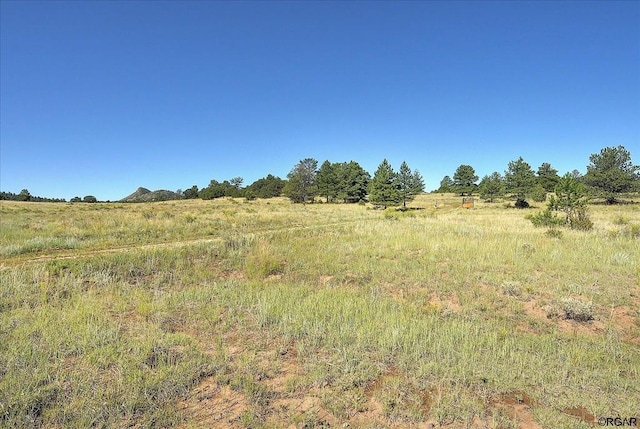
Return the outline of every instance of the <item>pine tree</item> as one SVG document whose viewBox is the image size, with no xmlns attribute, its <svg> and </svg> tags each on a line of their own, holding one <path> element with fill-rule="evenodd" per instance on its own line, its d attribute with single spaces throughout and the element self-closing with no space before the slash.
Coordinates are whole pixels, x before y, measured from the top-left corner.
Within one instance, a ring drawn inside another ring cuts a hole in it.
<svg viewBox="0 0 640 429">
<path fill-rule="evenodd" d="M 550 164 L 545 162 L 540 165 L 537 171 L 537 179 L 539 184 L 543 187 L 546 192 L 553 192 L 560 179 L 557 173 L 557 170 L 553 168 Z"/>
<path fill-rule="evenodd" d="M 530 206 L 526 201 L 526 199 L 536 184 L 536 179 L 535 174 L 528 163 L 524 161 L 521 156 L 517 160 L 509 162 L 508 169 L 505 173 L 505 182 L 507 191 L 511 193 L 516 200 L 515 206 L 519 208 L 525 208 Z"/>
<path fill-rule="evenodd" d="M 488 176 L 485 175 L 481 181 L 478 187 L 481 197 L 486 199 L 490 202 L 494 202 L 494 199 L 503 195 L 504 193 L 504 181 L 499 172 L 494 172 Z"/>
<path fill-rule="evenodd" d="M 355 161 L 351 161 L 348 163 L 337 164 L 337 174 L 339 178 L 338 197 L 341 198 L 345 202 L 357 202 L 365 199 L 367 194 L 368 185 L 371 178 L 369 173 L 365 170 Z"/>
<path fill-rule="evenodd" d="M 289 179 L 283 191 L 292 201 L 306 203 L 307 200 L 315 195 L 316 189 L 317 160 L 311 158 L 307 158 L 297 163 L 286 177 Z"/>
<path fill-rule="evenodd" d="M 607 147 L 602 149 L 599 154 L 592 154 L 590 157 L 590 164 L 587 168 L 587 172 L 584 178 L 585 183 L 595 189 L 595 191 L 605 197 L 608 204 L 612 204 L 616 202 L 619 194 L 631 191 L 640 188 L 640 166 L 632 165 L 630 152 L 622 146 L 616 147 Z"/>
<path fill-rule="evenodd" d="M 475 184 L 478 180 L 478 176 L 475 174 L 475 170 L 469 165 L 460 165 L 456 170 L 453 177 L 453 187 L 456 192 L 460 193 L 460 195 L 471 194 L 475 186 Z"/>
<path fill-rule="evenodd" d="M 325 197 L 327 202 L 331 202 L 338 194 L 340 184 L 338 175 L 341 165 L 339 164 L 333 164 L 327 160 L 323 162 L 318 172 L 316 177 L 317 191 L 320 196 Z"/>
<path fill-rule="evenodd" d="M 369 198 L 371 202 L 385 206 L 399 203 L 401 201 L 400 194 L 398 187 L 397 174 L 396 174 L 388 161 L 385 158 L 379 166 L 369 184 Z"/>
<path fill-rule="evenodd" d="M 403 204 L 403 207 L 406 207 L 406 202 L 414 199 L 417 194 L 424 191 L 424 182 L 420 173 L 416 170 L 412 172 L 407 163 L 404 160 L 397 175 L 398 189 L 400 193 L 400 198 Z"/>
<path fill-rule="evenodd" d="M 441 181 L 440 186 L 436 192 L 441 193 L 448 193 L 453 191 L 454 183 L 450 176 L 446 175 L 445 175 Z"/>
</svg>

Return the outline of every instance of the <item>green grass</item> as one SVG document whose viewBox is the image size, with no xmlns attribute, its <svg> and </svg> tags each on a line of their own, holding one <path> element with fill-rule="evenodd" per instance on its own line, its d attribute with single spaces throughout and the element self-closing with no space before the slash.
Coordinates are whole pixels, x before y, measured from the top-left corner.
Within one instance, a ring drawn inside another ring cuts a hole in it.
<svg viewBox="0 0 640 429">
<path fill-rule="evenodd" d="M 531 403 L 530 417 L 543 427 L 590 427 L 563 411 L 581 407 L 594 416 L 637 416 L 640 393 L 640 241 L 625 230 L 640 222 L 638 206 L 591 206 L 595 229 L 589 232 L 565 230 L 560 237 L 549 236 L 525 218 L 526 211 L 505 208 L 502 204 L 477 203 L 475 211 L 460 209 L 457 198 L 440 196 L 426 195 L 412 204 L 424 210 L 401 212 L 371 210 L 359 205 L 292 205 L 282 200 L 233 203 L 227 200 L 156 203 L 76 205 L 2 203 L 0 291 L 0 427 L 209 427 L 231 422 L 202 417 L 186 404 L 200 404 L 203 414 L 217 396 L 194 394 L 201 382 L 228 388 L 244 408 L 231 412 L 232 426 L 273 427 L 350 423 L 351 427 L 406 426 L 428 421 L 439 427 L 517 427 L 519 420 L 495 402 L 509 392 L 524 392 Z M 66 249 L 53 241 L 77 239 Z"/>
</svg>

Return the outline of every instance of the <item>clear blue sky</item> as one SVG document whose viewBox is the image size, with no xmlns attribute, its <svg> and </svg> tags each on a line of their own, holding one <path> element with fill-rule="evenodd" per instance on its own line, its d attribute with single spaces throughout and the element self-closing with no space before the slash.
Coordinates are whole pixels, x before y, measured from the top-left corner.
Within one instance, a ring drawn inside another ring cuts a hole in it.
<svg viewBox="0 0 640 429">
<path fill-rule="evenodd" d="M 0 12 L 0 115 L 0 190 L 18 193 L 25 187 L 34 195 L 67 198 L 92 194 L 102 200 L 120 199 L 139 187 L 176 190 L 242 175 L 246 185 L 270 173 L 284 178 L 296 162 L 307 157 L 334 162 L 356 160 L 371 174 L 385 157 L 397 169 L 403 160 L 422 173 L 430 190 L 461 164 L 471 164 L 479 176 L 506 169 L 508 162 L 521 156 L 535 168 L 548 161 L 562 173 L 575 169 L 585 172 L 591 154 L 606 146 L 625 145 L 636 164 L 640 162 L 640 2 L 457 2 L 323 2 L 49 1 L 1 1 Z"/>
</svg>

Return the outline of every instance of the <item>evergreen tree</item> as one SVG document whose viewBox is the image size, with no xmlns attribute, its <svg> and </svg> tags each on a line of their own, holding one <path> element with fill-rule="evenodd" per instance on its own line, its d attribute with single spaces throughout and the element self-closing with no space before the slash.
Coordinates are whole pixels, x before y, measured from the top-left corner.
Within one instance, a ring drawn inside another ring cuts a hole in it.
<svg viewBox="0 0 640 429">
<path fill-rule="evenodd" d="M 278 177 L 271 174 L 269 174 L 265 177 L 257 180 L 247 187 L 245 191 L 258 198 L 271 198 L 280 196 L 285 185 L 286 181 Z"/>
<path fill-rule="evenodd" d="M 592 154 L 590 157 L 590 164 L 587 168 L 587 172 L 584 178 L 585 183 L 595 189 L 597 193 L 605 197 L 608 204 L 612 204 L 616 202 L 619 195 L 640 188 L 640 166 L 633 165 L 629 151 L 623 146 L 616 147 L 607 147 L 602 149 L 599 154 Z"/>
<path fill-rule="evenodd" d="M 560 179 L 557 173 L 557 170 L 553 168 L 550 164 L 545 162 L 540 165 L 537 171 L 537 178 L 538 182 L 546 192 L 553 192 Z"/>
<path fill-rule="evenodd" d="M 505 173 L 505 180 L 506 190 L 511 193 L 516 200 L 515 206 L 519 208 L 525 208 L 529 206 L 526 199 L 533 189 L 536 184 L 536 179 L 535 174 L 528 163 L 524 161 L 521 156 L 517 160 L 509 162 L 508 169 Z"/>
<path fill-rule="evenodd" d="M 453 192 L 454 184 L 454 183 L 450 176 L 446 175 L 445 175 L 441 181 L 440 186 L 436 192 L 441 193 L 446 193 Z"/>
<path fill-rule="evenodd" d="M 453 177 L 453 189 L 461 195 L 470 194 L 472 193 L 475 187 L 475 183 L 478 181 L 478 177 L 475 173 L 475 170 L 469 165 L 460 165 L 456 170 Z"/>
<path fill-rule="evenodd" d="M 414 199 L 417 194 L 424 191 L 424 182 L 420 173 L 416 170 L 412 172 L 407 163 L 404 160 L 397 175 L 398 191 L 399 189 L 400 197 L 404 207 L 406 207 L 406 202 Z"/>
<path fill-rule="evenodd" d="M 531 217 L 530 218 L 534 225 L 539 226 L 547 226 L 553 228 L 557 226 L 563 225 L 572 229 L 587 230 L 592 229 L 593 225 L 588 213 L 587 206 L 587 197 L 584 185 L 575 177 L 570 173 L 566 173 L 559 181 L 554 190 L 555 194 L 550 197 L 546 210 Z M 552 210 L 557 211 L 562 211 L 566 218 L 562 219 L 552 214 Z"/>
<path fill-rule="evenodd" d="M 214 179 L 212 179 L 207 187 L 200 190 L 199 195 L 201 199 L 205 200 L 209 200 L 225 196 L 225 186 L 221 183 Z"/>
<path fill-rule="evenodd" d="M 229 180 L 230 185 L 239 193 L 242 187 L 243 181 L 244 181 L 243 178 L 238 176 L 239 177 L 235 177 Z"/>
<path fill-rule="evenodd" d="M 19 201 L 31 201 L 32 197 L 30 193 L 27 189 L 24 189 L 18 194 L 17 199 Z"/>
<path fill-rule="evenodd" d="M 504 193 L 504 181 L 499 172 L 494 172 L 488 176 L 485 175 L 479 184 L 478 189 L 482 198 L 489 200 L 490 203 L 494 202 L 494 199 L 503 195 Z"/>
<path fill-rule="evenodd" d="M 339 172 L 341 168 L 341 164 L 333 164 L 326 159 L 321 166 L 317 173 L 316 180 L 318 194 L 323 197 L 325 197 L 327 202 L 331 202 L 338 195 L 340 183 Z"/>
<path fill-rule="evenodd" d="M 575 169 L 570 172 L 571 176 L 579 181 L 583 181 L 584 176 L 581 172 L 576 169 Z"/>
<path fill-rule="evenodd" d="M 307 158 L 297 163 L 287 176 L 288 181 L 284 188 L 283 192 L 293 201 L 296 202 L 306 203 L 306 202 L 310 196 L 312 198 L 316 191 L 317 160 L 311 158 Z"/>
<path fill-rule="evenodd" d="M 355 161 L 351 161 L 348 163 L 337 164 L 337 174 L 339 181 L 337 196 L 345 202 L 357 202 L 366 199 L 367 191 L 370 180 L 370 174 L 365 170 Z"/>
<path fill-rule="evenodd" d="M 369 184 L 369 198 L 371 202 L 385 206 L 399 203 L 401 200 L 400 193 L 398 187 L 397 174 L 396 174 L 388 161 L 385 158 L 379 166 Z"/>
<path fill-rule="evenodd" d="M 183 192 L 183 196 L 187 199 L 194 199 L 198 197 L 198 187 L 197 185 L 193 185 L 191 188 L 187 189 Z"/>
</svg>

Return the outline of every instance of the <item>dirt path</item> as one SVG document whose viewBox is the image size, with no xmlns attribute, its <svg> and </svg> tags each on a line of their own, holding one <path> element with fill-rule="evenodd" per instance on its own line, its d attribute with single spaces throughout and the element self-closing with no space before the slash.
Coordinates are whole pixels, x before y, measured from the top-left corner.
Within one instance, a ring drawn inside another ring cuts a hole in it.
<svg viewBox="0 0 640 429">
<path fill-rule="evenodd" d="M 25 256 L 24 254 L 13 257 L 3 258 L 0 262 L 0 270 L 18 266 L 51 261 L 56 260 L 66 260 L 79 259 L 98 255 L 123 253 L 134 251 L 184 247 L 202 244 L 223 242 L 226 237 L 215 237 L 213 238 L 194 238 L 155 243 L 125 245 L 103 249 L 56 250 L 50 251 L 46 254 L 35 256 Z M 339 222 L 315 225 L 294 226 L 253 231 L 251 232 L 239 232 L 236 236 L 246 237 L 251 236 L 260 237 L 275 233 L 319 229 L 339 226 L 356 223 L 366 219 L 358 219 Z"/>
</svg>

